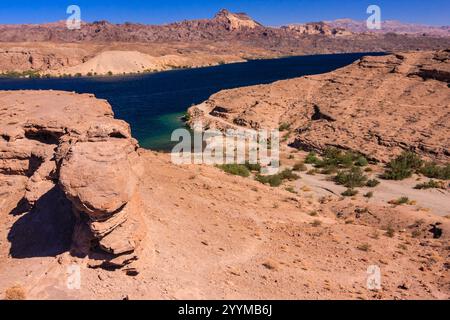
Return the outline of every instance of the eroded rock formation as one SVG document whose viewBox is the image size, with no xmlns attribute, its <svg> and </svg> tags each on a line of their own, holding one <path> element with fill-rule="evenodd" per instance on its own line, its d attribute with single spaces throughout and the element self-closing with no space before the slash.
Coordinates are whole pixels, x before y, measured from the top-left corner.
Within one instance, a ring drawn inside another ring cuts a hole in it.
<svg viewBox="0 0 450 320">
<path fill-rule="evenodd" d="M 285 142 L 295 147 L 320 151 L 329 146 L 358 151 L 375 160 L 387 161 L 405 150 L 410 150 L 436 161 L 447 162 L 450 157 L 450 112 L 450 92 L 449 88 L 450 74 L 450 50 L 445 51 L 404 53 L 375 57 L 365 57 L 349 66 L 326 74 L 281 81 L 268 85 L 254 86 L 219 92 L 204 103 L 190 108 L 191 124 L 199 120 L 206 126 L 224 128 L 236 125 L 255 129 L 264 128 L 278 128 L 282 125 L 290 127 L 289 132 L 283 133 Z"/>
<path fill-rule="evenodd" d="M 0 181 L 14 191 L 5 199 L 13 199 L 23 196 L 22 204 L 28 205 L 28 211 L 43 197 L 55 188 L 62 190 L 65 198 L 69 200 L 76 218 L 72 249 L 73 253 L 78 256 L 89 256 L 98 261 L 98 265 L 120 267 L 136 260 L 140 242 L 144 238 L 145 228 L 141 216 L 142 206 L 137 187 L 142 169 L 137 152 L 138 144 L 131 136 L 129 125 L 123 121 L 114 119 L 112 109 L 106 101 L 95 99 L 93 95 L 81 95 L 65 92 L 12 91 L 0 93 Z M 12 204 L 3 204 L 3 210 Z"/>
</svg>

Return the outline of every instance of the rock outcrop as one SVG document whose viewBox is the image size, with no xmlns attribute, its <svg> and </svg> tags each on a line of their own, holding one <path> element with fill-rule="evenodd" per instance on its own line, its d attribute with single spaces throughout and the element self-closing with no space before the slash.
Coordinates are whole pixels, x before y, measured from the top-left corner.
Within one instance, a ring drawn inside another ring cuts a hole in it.
<svg viewBox="0 0 450 320">
<path fill-rule="evenodd" d="M 0 92 L 0 182 L 18 185 L 15 189 L 16 198 L 23 194 L 22 204 L 28 205 L 27 210 L 31 210 L 35 204 L 53 189 L 58 188 L 70 202 L 76 219 L 72 249 L 74 256 L 88 256 L 99 261 L 98 265 L 113 267 L 121 267 L 137 259 L 140 243 L 145 235 L 145 228 L 141 215 L 143 209 L 137 187 L 142 169 L 137 152 L 138 144 L 131 136 L 129 125 L 123 121 L 114 119 L 110 105 L 105 101 L 95 99 L 93 95 L 81 95 L 63 92 L 15 91 Z"/>
<path fill-rule="evenodd" d="M 264 128 L 277 128 L 283 124 L 291 129 L 284 140 L 292 146 L 309 150 L 322 150 L 329 146 L 355 150 L 374 160 L 387 161 L 405 150 L 412 150 L 431 160 L 448 162 L 450 158 L 450 92 L 449 88 L 450 50 L 436 52 L 420 52 L 388 55 L 375 57 L 368 56 L 347 67 L 323 75 L 307 76 L 300 78 L 277 82 L 269 85 L 255 86 L 223 91 L 214 95 L 206 102 L 190 109 L 192 123 L 200 119 L 205 126 L 222 128 L 237 125 L 255 129 Z"/>
<path fill-rule="evenodd" d="M 297 33 L 300 35 L 314 35 L 335 36 L 349 36 L 353 34 L 344 28 L 335 27 L 337 28 L 332 27 L 326 23 L 322 22 L 317 22 L 315 23 L 297 24 L 281 27 L 288 31 Z"/>
<path fill-rule="evenodd" d="M 381 29 L 377 29 L 371 30 L 367 28 L 367 21 L 360 21 L 349 19 L 338 19 L 333 21 L 326 21 L 327 24 L 334 28 L 342 28 L 355 33 L 380 33 L 378 34 L 387 33 L 407 34 L 414 35 L 430 35 L 437 36 L 446 37 L 450 36 L 450 26 L 431 26 L 419 24 L 403 23 L 399 21 L 391 20 L 385 20 L 381 22 Z"/>
<path fill-rule="evenodd" d="M 4 73 L 8 76 L 69 75 L 95 75 L 133 73 L 160 71 L 178 68 L 189 68 L 256 59 L 300 55 L 365 52 L 392 52 L 412 50 L 442 50 L 450 47 L 450 38 L 447 33 L 427 32 L 425 35 L 421 33 L 368 33 L 366 25 L 361 25 L 362 31 L 351 32 L 338 24 L 319 22 L 277 27 L 265 26 L 243 13 L 233 13 L 224 9 L 210 19 L 188 20 L 161 25 L 150 25 L 135 23 L 114 24 L 107 21 L 98 21 L 90 23 L 82 22 L 80 30 L 68 30 L 65 22 L 45 24 L 0 25 L 0 74 Z"/>
</svg>

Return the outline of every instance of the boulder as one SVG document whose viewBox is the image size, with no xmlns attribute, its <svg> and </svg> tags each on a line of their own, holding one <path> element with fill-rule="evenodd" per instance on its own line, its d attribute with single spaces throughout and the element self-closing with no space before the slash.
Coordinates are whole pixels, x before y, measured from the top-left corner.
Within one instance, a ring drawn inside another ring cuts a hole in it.
<svg viewBox="0 0 450 320">
<path fill-rule="evenodd" d="M 112 109 L 106 101 L 96 99 L 93 95 L 51 91 L 13 91 L 0 93 L 0 185 L 8 188 L 2 188 L 1 207 L 10 210 L 14 207 L 11 202 L 27 202 L 28 208 L 33 208 L 52 189 L 59 188 L 71 203 L 76 220 L 73 236 L 72 252 L 78 256 L 93 256 L 102 263 L 107 261 L 109 266 L 121 267 L 137 259 L 139 244 L 145 236 L 145 230 L 141 212 L 143 207 L 138 195 L 139 177 L 142 171 L 139 159 L 137 141 L 131 137 L 130 127 L 126 122 L 114 119 Z"/>
</svg>

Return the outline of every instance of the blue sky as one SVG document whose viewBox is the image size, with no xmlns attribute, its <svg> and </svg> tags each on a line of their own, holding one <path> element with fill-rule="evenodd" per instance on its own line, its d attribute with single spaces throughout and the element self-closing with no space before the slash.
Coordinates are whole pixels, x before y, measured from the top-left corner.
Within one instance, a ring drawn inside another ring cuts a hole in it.
<svg viewBox="0 0 450 320">
<path fill-rule="evenodd" d="M 393 19 L 405 22 L 420 23 L 435 25 L 450 25 L 450 0 L 369 0 L 347 0 L 343 1 L 329 0 L 243 0 L 239 1 L 193 0 L 164 0 L 160 1 L 148 0 L 17 0 L 0 0 L 0 23 L 37 23 L 57 21 L 67 19 L 66 9 L 68 5 L 75 4 L 81 6 L 83 21 L 107 20 L 118 23 L 127 21 L 157 24 L 177 21 L 185 19 L 208 18 L 212 16 L 221 8 L 226 8 L 232 11 L 245 12 L 265 25 L 278 25 L 290 23 L 326 20 L 332 20 L 338 18 L 367 19 L 366 8 L 371 4 L 378 4 L 382 10 L 382 19 Z"/>
</svg>

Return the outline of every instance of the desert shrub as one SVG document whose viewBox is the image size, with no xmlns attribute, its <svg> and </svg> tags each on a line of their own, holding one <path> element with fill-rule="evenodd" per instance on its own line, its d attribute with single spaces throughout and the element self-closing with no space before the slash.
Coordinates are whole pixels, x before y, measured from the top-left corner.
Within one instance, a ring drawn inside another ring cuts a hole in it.
<svg viewBox="0 0 450 320">
<path fill-rule="evenodd" d="M 361 156 L 359 156 L 354 162 L 355 165 L 357 166 L 364 167 L 368 165 L 368 161 L 365 157 Z"/>
<path fill-rule="evenodd" d="M 395 234 L 395 230 L 392 225 L 388 225 L 386 229 L 386 231 L 385 235 L 392 238 L 392 236 L 393 238 Z"/>
<path fill-rule="evenodd" d="M 369 251 L 371 247 L 370 244 L 366 243 L 364 243 L 360 245 L 357 248 L 357 249 L 362 251 L 367 252 Z"/>
<path fill-rule="evenodd" d="M 315 164 L 319 162 L 320 161 L 316 154 L 317 153 L 311 152 L 306 156 L 305 161 L 305 163 L 308 164 Z"/>
<path fill-rule="evenodd" d="M 107 74 L 107 75 L 112 76 L 113 74 L 113 72 L 112 71 L 108 71 Z"/>
<path fill-rule="evenodd" d="M 385 171 L 381 177 L 388 180 L 402 180 L 411 177 L 413 173 L 420 169 L 423 163 L 419 156 L 411 152 L 403 152 L 400 156 L 388 163 Z"/>
<path fill-rule="evenodd" d="M 282 184 L 282 180 L 280 176 L 278 175 L 265 176 L 261 175 L 257 175 L 254 179 L 264 184 L 268 184 L 272 187 L 277 187 L 281 185 Z"/>
<path fill-rule="evenodd" d="M 293 170 L 285 169 L 285 170 L 278 174 L 272 175 L 262 176 L 264 175 L 257 175 L 255 179 L 260 182 L 264 184 L 268 184 L 273 187 L 276 187 L 281 185 L 284 179 L 285 180 L 290 180 L 288 181 L 296 180 L 300 177 L 291 171 Z"/>
<path fill-rule="evenodd" d="M 286 123 L 282 123 L 279 127 L 279 131 L 286 131 L 290 129 L 290 124 Z"/>
<path fill-rule="evenodd" d="M 419 238 L 421 234 L 420 230 L 414 230 L 411 235 L 413 238 Z"/>
<path fill-rule="evenodd" d="M 367 181 L 366 186 L 372 188 L 373 188 L 379 185 L 380 183 L 380 181 L 376 179 L 371 179 Z"/>
<path fill-rule="evenodd" d="M 260 172 L 261 168 L 261 165 L 259 163 L 253 164 L 248 161 L 245 163 L 245 167 L 246 166 L 248 170 L 253 171 L 255 171 Z"/>
<path fill-rule="evenodd" d="M 373 198 L 374 194 L 372 191 L 370 192 L 369 192 L 365 194 L 364 193 L 364 197 L 369 199 Z"/>
<path fill-rule="evenodd" d="M 318 216 L 318 215 L 317 211 L 313 210 L 315 211 L 312 211 L 308 213 L 310 216 L 314 217 Z"/>
<path fill-rule="evenodd" d="M 338 171 L 339 170 L 337 166 L 332 165 L 328 165 L 324 167 L 320 170 L 321 175 L 322 174 L 329 175 L 337 173 Z"/>
<path fill-rule="evenodd" d="M 446 180 L 450 180 L 450 163 L 449 163 L 444 166 L 440 166 L 434 163 L 428 163 L 425 163 L 423 167 L 421 168 L 419 172 L 425 176 L 429 178 L 435 179 Z"/>
<path fill-rule="evenodd" d="M 287 180 L 291 181 L 299 179 L 299 176 L 297 174 L 293 173 L 293 171 L 289 169 L 285 169 L 280 173 L 279 174 L 282 179 L 283 180 Z"/>
<path fill-rule="evenodd" d="M 358 194 L 358 191 L 354 189 L 350 188 L 348 189 L 344 192 L 341 195 L 345 197 L 352 197 Z"/>
<path fill-rule="evenodd" d="M 408 204 L 410 201 L 408 197 L 400 197 L 400 198 L 393 200 L 389 201 L 389 204 L 398 205 Z"/>
<path fill-rule="evenodd" d="M 320 168 L 331 167 L 348 167 L 352 166 L 355 156 L 352 152 L 344 152 L 336 148 L 331 147 L 326 149 L 323 153 L 323 159 L 316 163 L 316 167 Z"/>
<path fill-rule="evenodd" d="M 290 186 L 285 189 L 285 190 L 291 193 L 296 194 L 297 194 L 297 193 L 294 188 L 295 187 Z"/>
<path fill-rule="evenodd" d="M 416 185 L 415 188 L 420 190 L 423 189 L 445 189 L 445 183 L 433 180 L 430 180 L 430 181 L 419 184 Z"/>
<path fill-rule="evenodd" d="M 246 177 L 250 176 L 250 172 L 246 166 L 245 165 L 235 164 L 225 164 L 223 165 L 219 165 L 218 167 L 227 173 L 234 175 L 243 176 L 241 177 Z"/>
<path fill-rule="evenodd" d="M 307 169 L 306 165 L 302 162 L 298 162 L 293 166 L 293 170 L 296 171 L 302 172 L 307 171 Z"/>
<path fill-rule="evenodd" d="M 362 171 L 359 167 L 353 167 L 349 170 L 345 171 L 341 171 L 335 176 L 334 180 L 337 184 L 342 185 L 348 188 L 353 189 L 351 188 L 361 187 L 365 186 L 367 180 L 367 176 L 364 175 Z"/>
<path fill-rule="evenodd" d="M 314 227 L 318 227 L 321 226 L 322 222 L 319 220 L 315 220 L 310 224 Z"/>
</svg>

